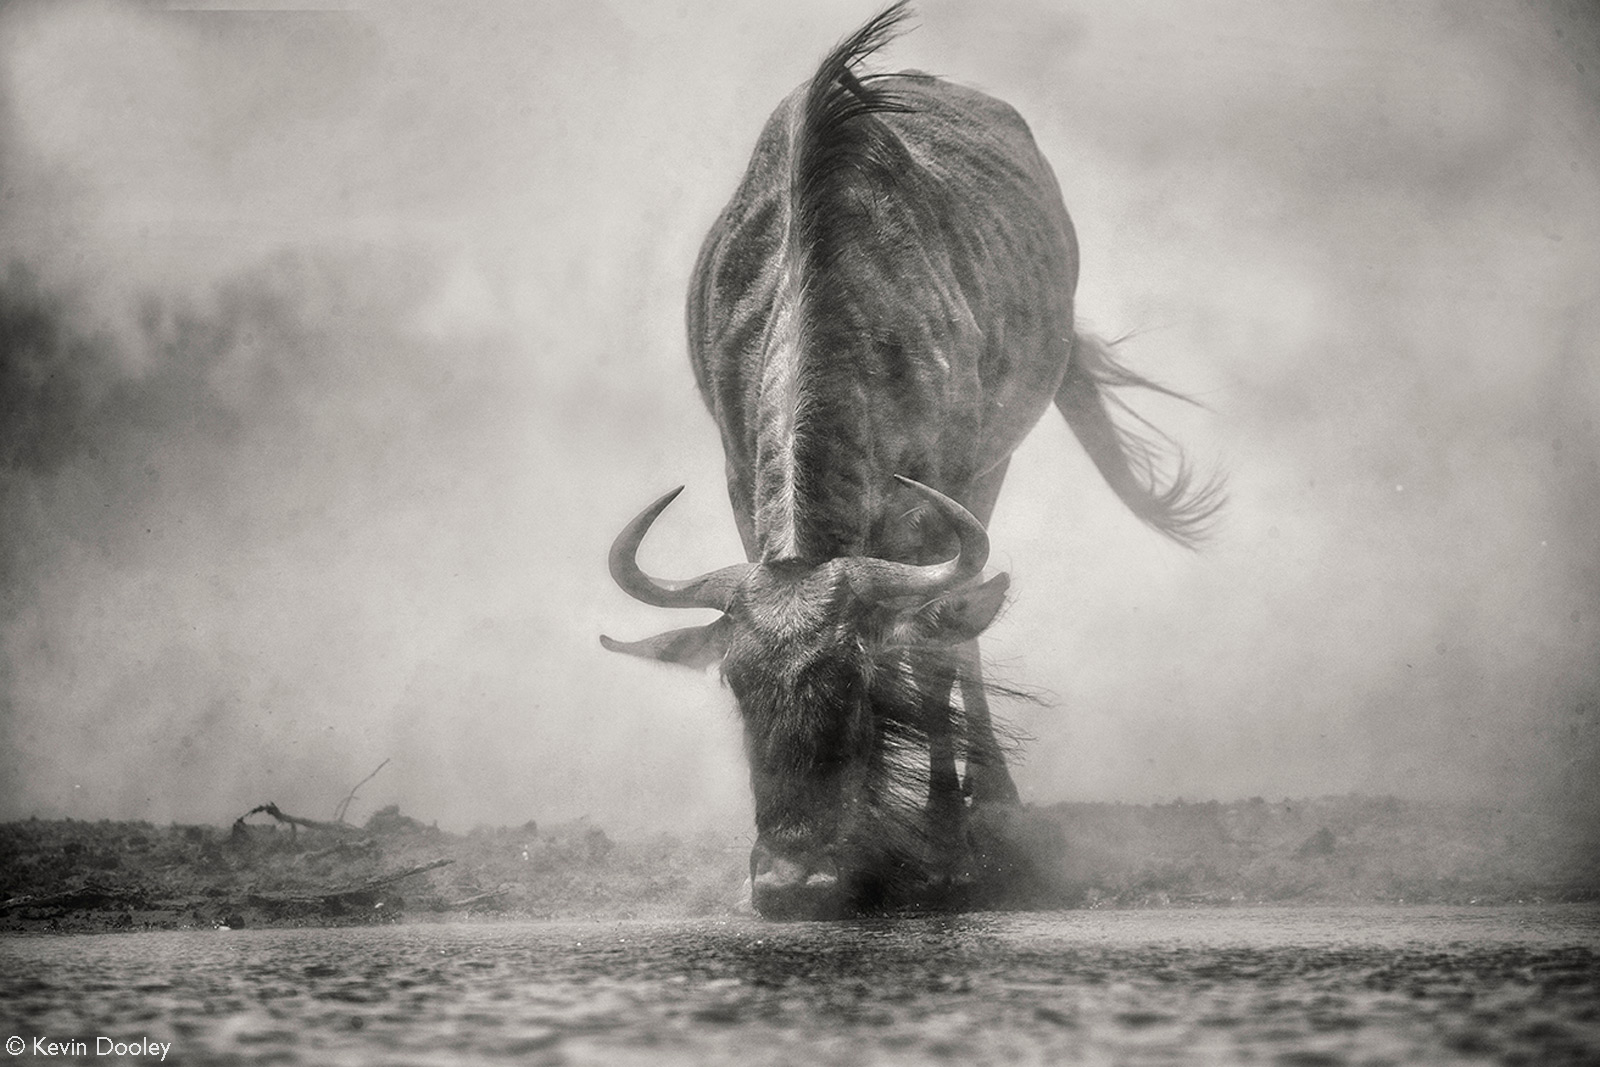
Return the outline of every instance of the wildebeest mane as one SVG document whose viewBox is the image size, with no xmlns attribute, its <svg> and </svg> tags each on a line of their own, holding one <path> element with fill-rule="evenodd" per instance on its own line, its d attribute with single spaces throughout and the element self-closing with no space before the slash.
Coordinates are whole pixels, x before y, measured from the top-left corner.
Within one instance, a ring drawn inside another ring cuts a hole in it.
<svg viewBox="0 0 1600 1067">
<path fill-rule="evenodd" d="M 860 73 L 861 64 L 890 41 L 910 15 L 908 0 L 899 0 L 838 45 L 822 62 L 808 87 L 800 114 L 792 169 L 790 216 L 793 245 L 802 252 L 806 274 L 814 278 L 826 268 L 854 213 L 845 193 L 852 181 L 863 175 L 891 175 L 903 152 L 892 130 L 874 116 L 910 111 L 910 104 L 884 84 L 886 75 Z"/>
<path fill-rule="evenodd" d="M 916 75 L 871 73 L 863 69 L 868 60 L 893 39 L 911 15 L 907 1 L 899 0 L 829 52 L 803 91 L 790 127 L 787 250 L 794 344 L 792 387 L 784 399 L 792 413 L 790 483 L 796 553 L 809 558 L 870 550 L 862 505 L 886 491 L 884 486 L 861 482 L 865 469 L 831 460 L 838 450 L 870 451 L 866 437 L 874 422 L 860 410 L 859 375 L 866 368 L 858 342 L 883 326 L 873 318 L 860 258 L 904 228 L 911 205 L 902 182 L 914 169 L 909 151 L 888 118 L 916 110 L 904 87 Z M 923 472 L 914 469 L 894 472 L 916 477 Z"/>
</svg>

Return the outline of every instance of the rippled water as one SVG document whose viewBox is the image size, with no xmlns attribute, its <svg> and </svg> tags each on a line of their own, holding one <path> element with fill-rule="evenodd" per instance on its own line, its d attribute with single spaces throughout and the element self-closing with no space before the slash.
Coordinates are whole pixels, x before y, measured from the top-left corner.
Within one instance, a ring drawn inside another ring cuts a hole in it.
<svg viewBox="0 0 1600 1067">
<path fill-rule="evenodd" d="M 1459 908 L 1402 908 L 1103 911 L 786 925 L 728 922 L 460 925 L 321 930 L 253 930 L 13 938 L 0 941 L 0 1037 L 21 1036 L 30 1046 L 15 1063 L 114 1062 L 95 1055 L 95 1038 L 172 1044 L 166 1063 L 403 1064 L 822 1064 L 1003 1063 L 1339 1065 L 1475 1063 L 1600 1064 L 1600 907 Z M 84 1057 L 35 1056 L 32 1040 L 84 1041 Z"/>
</svg>

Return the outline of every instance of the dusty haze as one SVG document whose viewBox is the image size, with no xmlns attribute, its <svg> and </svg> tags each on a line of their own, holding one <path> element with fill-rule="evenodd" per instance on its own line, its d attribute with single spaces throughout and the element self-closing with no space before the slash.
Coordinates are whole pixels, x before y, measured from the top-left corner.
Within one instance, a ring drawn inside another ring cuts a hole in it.
<svg viewBox="0 0 1600 1067">
<path fill-rule="evenodd" d="M 684 351 L 681 302 L 698 242 L 736 182 L 765 115 L 874 4 L 592 4 L 230 11 L 50 3 L 0 11 L 0 814 L 223 821 L 264 800 L 323 817 L 380 759 L 394 759 L 350 815 L 388 803 L 451 828 L 583 816 L 622 827 L 747 826 L 749 804 L 733 703 L 716 678 L 605 654 L 599 632 L 630 639 L 697 620 L 630 602 L 607 578 L 604 551 L 621 524 L 664 489 L 689 484 L 641 554 L 654 571 L 688 575 L 738 558 L 715 431 L 695 392 Z M 998 672 L 1050 698 L 1006 711 L 1031 742 L 1017 776 L 1026 800 L 1216 798 L 1362 792 L 1545 804 L 1560 819 L 1593 818 L 1600 767 L 1600 434 L 1600 22 L 1585 3 L 1283 4 L 1242 0 L 1057 5 L 930 3 L 882 60 L 982 87 L 1019 108 L 1055 167 L 1083 246 L 1079 310 L 1140 368 L 1201 398 L 1206 410 L 1140 401 L 1201 460 L 1229 470 L 1232 502 L 1211 546 L 1190 555 L 1138 526 L 1102 484 L 1053 411 L 1017 457 L 992 530 L 995 565 L 1012 571 L 1015 601 L 986 644 Z"/>
</svg>

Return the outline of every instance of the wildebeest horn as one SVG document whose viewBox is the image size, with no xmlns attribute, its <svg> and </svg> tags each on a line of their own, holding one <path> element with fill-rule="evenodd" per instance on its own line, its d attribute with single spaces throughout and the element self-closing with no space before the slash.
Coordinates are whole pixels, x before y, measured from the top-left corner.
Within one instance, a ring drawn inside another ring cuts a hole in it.
<svg viewBox="0 0 1600 1067">
<path fill-rule="evenodd" d="M 852 558 L 845 562 L 846 572 L 855 594 L 869 601 L 916 597 L 932 599 L 961 585 L 982 572 L 989 553 L 989 541 L 983 525 L 961 504 L 930 487 L 904 476 L 895 475 L 897 481 L 926 497 L 956 529 L 960 547 L 956 557 L 939 564 L 917 565 L 870 558 Z"/>
<path fill-rule="evenodd" d="M 737 564 L 691 579 L 678 581 L 658 579 L 645 574 L 636 563 L 637 549 L 655 519 L 681 492 L 684 487 L 679 486 L 661 497 L 632 520 L 615 539 L 609 554 L 609 570 L 616 583 L 633 598 L 658 607 L 698 607 L 726 610 L 734 592 L 748 571 L 750 564 Z"/>
</svg>

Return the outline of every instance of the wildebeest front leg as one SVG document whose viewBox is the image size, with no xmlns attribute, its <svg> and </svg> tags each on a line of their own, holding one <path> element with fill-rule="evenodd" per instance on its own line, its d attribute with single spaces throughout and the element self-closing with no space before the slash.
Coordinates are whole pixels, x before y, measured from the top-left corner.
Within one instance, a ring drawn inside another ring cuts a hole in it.
<svg viewBox="0 0 1600 1067">
<path fill-rule="evenodd" d="M 1007 768 L 1004 756 L 994 732 L 983 684 L 978 643 L 975 639 L 964 643 L 956 649 L 959 665 L 958 673 L 966 737 L 966 779 L 962 790 L 973 804 L 1018 804 L 1019 794 Z"/>
<path fill-rule="evenodd" d="M 922 672 L 922 699 L 929 746 L 928 796 L 925 810 L 928 827 L 931 867 L 929 872 L 936 894 L 943 894 L 970 879 L 970 856 L 967 849 L 966 807 L 956 763 L 958 749 L 953 701 L 957 675 L 941 657 L 932 657 Z"/>
<path fill-rule="evenodd" d="M 955 676 L 946 669 L 929 670 L 927 688 L 923 696 L 930 752 L 927 812 L 934 839 L 941 842 L 958 840 L 964 802 L 961 782 L 957 772 L 955 734 L 951 701 L 955 683 Z"/>
</svg>

